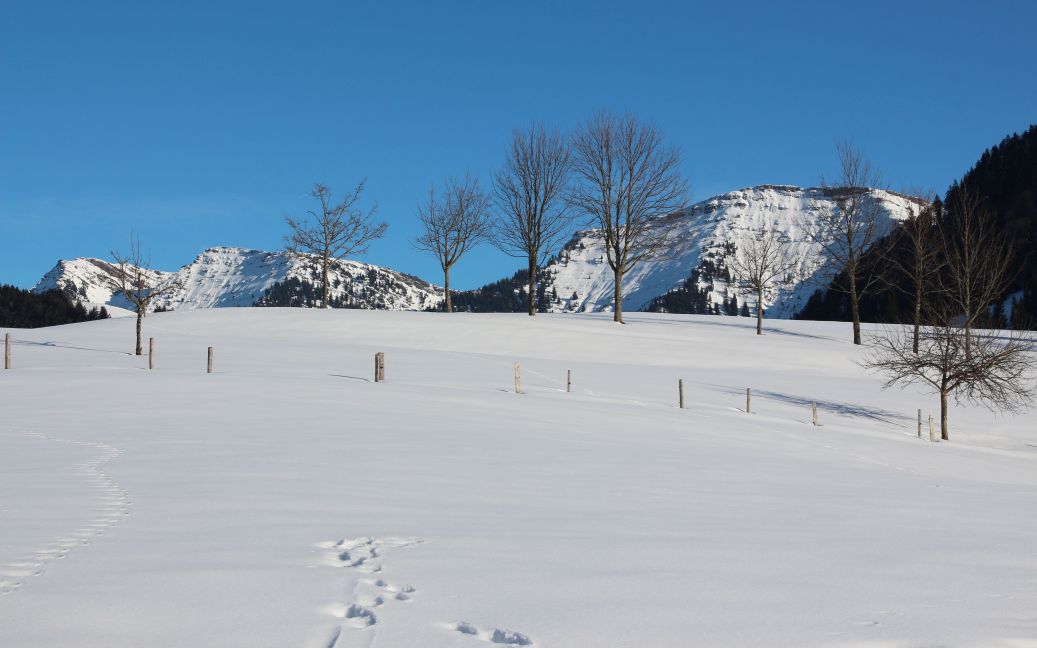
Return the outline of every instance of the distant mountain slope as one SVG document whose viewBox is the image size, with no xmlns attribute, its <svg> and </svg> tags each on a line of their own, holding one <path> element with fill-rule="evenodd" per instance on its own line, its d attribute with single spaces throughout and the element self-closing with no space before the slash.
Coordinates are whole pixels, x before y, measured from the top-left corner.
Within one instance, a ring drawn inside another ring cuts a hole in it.
<svg viewBox="0 0 1037 648">
<path fill-rule="evenodd" d="M 679 220 L 666 255 L 640 263 L 624 277 L 624 309 L 629 310 L 661 310 L 662 297 L 672 290 L 679 289 L 692 276 L 708 302 L 724 307 L 729 305 L 737 292 L 730 283 L 725 260 L 762 226 L 774 228 L 805 260 L 789 287 L 780 290 L 768 306 L 768 316 L 789 318 L 803 307 L 812 293 L 824 283 L 819 280 L 828 263 L 808 234 L 817 228 L 816 216 L 822 205 L 834 203 L 831 191 L 819 188 L 803 188 L 781 185 L 763 185 L 731 192 L 699 202 L 674 218 Z M 548 312 L 587 312 L 612 310 L 613 274 L 607 262 L 602 239 L 598 230 L 579 231 L 542 273 Z M 883 221 L 881 227 L 888 230 L 893 222 L 905 218 L 910 207 L 919 203 L 918 199 L 893 192 L 875 189 L 870 194 L 880 207 Z M 737 297 L 740 306 L 745 299 Z"/>
<path fill-rule="evenodd" d="M 228 247 L 216 247 L 205 250 L 193 261 L 174 273 L 155 270 L 153 277 L 160 281 L 174 276 L 183 284 L 181 289 L 155 305 L 173 310 L 261 305 L 272 306 L 313 305 L 312 295 L 319 294 L 319 269 L 315 262 L 281 252 L 269 252 Z M 419 278 L 369 264 L 346 260 L 333 265 L 331 275 L 331 303 L 338 307 L 395 310 L 423 310 L 438 305 L 442 299 L 441 290 Z M 117 269 L 110 263 L 101 259 L 80 258 L 68 261 L 61 261 L 41 279 L 34 289 L 39 292 L 55 288 L 76 299 L 91 303 L 130 307 L 125 299 L 113 294 L 111 279 Z"/>
</svg>

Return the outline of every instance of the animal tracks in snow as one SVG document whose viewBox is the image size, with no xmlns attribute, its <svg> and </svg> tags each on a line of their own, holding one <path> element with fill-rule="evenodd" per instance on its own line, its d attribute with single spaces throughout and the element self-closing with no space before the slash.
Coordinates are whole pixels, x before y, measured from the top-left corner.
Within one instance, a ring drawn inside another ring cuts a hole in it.
<svg viewBox="0 0 1037 648">
<path fill-rule="evenodd" d="M 483 630 L 470 623 L 462 621 L 448 625 L 449 627 L 457 632 L 495 644 L 518 646 L 532 646 L 533 642 L 528 636 L 522 633 L 506 629 L 494 628 Z"/>
<path fill-rule="evenodd" d="M 88 460 L 73 464 L 71 474 L 78 487 L 87 494 L 91 516 L 88 520 L 69 532 L 37 547 L 19 559 L 0 565 L 0 596 L 8 595 L 23 587 L 28 579 L 44 574 L 49 566 L 56 561 L 66 558 L 74 549 L 91 544 L 94 539 L 105 534 L 111 527 L 119 523 L 128 516 L 131 503 L 126 492 L 106 470 L 107 464 L 121 456 L 124 451 L 103 443 L 61 439 L 34 432 L 27 432 L 20 435 L 25 438 L 72 446 L 91 451 L 92 455 Z"/>
<path fill-rule="evenodd" d="M 411 601 L 417 590 L 414 586 L 392 583 L 383 574 L 384 568 L 383 561 L 387 552 L 420 544 L 424 541 L 417 538 L 388 537 L 384 538 L 360 537 L 322 543 L 318 546 L 326 550 L 325 565 L 353 570 L 363 575 L 354 582 L 351 595 L 342 601 L 334 603 L 327 608 L 331 615 L 342 620 L 333 630 L 326 644 L 328 648 L 337 648 L 344 643 L 346 630 L 376 632 L 381 619 L 377 610 L 390 603 Z M 373 643 L 373 636 L 367 644 Z"/>
<path fill-rule="evenodd" d="M 397 583 L 389 579 L 385 565 L 386 556 L 396 550 L 414 546 L 425 542 L 418 538 L 387 537 L 383 538 L 359 537 L 318 544 L 325 552 L 324 564 L 357 572 L 361 575 L 353 582 L 351 595 L 326 607 L 329 615 L 341 620 L 332 630 L 325 643 L 326 648 L 339 648 L 359 642 L 363 645 L 372 646 L 382 621 L 381 612 L 387 606 L 410 602 L 417 595 L 417 589 L 410 585 Z M 534 646 L 533 640 L 523 633 L 496 627 L 480 628 L 467 621 L 445 624 L 446 628 L 468 637 L 503 646 Z"/>
</svg>

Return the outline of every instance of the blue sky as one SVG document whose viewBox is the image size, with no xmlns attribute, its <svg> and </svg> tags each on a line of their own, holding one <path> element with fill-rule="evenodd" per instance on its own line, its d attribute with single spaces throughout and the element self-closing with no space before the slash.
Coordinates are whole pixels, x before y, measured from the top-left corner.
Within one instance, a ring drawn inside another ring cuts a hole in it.
<svg viewBox="0 0 1037 648">
<path fill-rule="evenodd" d="M 158 268 L 175 269 L 209 245 L 281 248 L 286 214 L 301 214 L 309 205 L 306 192 L 318 180 L 342 193 L 362 177 L 391 229 L 362 259 L 439 281 L 434 260 L 412 249 L 415 205 L 431 183 L 468 171 L 486 180 L 501 160 L 511 129 L 537 119 L 568 130 L 598 108 L 629 109 L 660 124 L 669 141 L 682 147 L 693 200 L 759 183 L 815 184 L 834 164 L 833 142 L 848 138 L 869 152 L 891 188 L 946 188 L 989 146 L 1037 120 L 1037 55 L 1033 50 L 1036 2 L 616 2 L 445 0 L 422 2 L 9 2 L 0 11 L 0 283 L 30 286 L 60 258 L 106 255 L 138 231 Z M 463 289 L 499 278 L 523 265 L 487 246 L 461 260 L 451 279 Z"/>
</svg>

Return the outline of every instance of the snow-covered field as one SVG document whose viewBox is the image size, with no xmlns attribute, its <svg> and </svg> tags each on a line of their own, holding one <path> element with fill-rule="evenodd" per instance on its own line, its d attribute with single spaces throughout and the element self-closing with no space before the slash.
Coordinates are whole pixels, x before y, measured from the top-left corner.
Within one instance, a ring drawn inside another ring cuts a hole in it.
<svg viewBox="0 0 1037 648">
<path fill-rule="evenodd" d="M 915 438 L 915 408 L 934 411 L 936 400 L 919 392 L 882 392 L 880 378 L 863 373 L 846 324 L 768 321 L 768 335 L 756 337 L 747 318 L 628 315 L 628 326 L 613 325 L 607 315 L 538 316 L 259 309 L 222 309 L 151 315 L 144 332 L 157 340 L 157 369 L 131 355 L 133 320 L 128 318 L 13 333 L 15 368 L 0 375 L 0 647 L 458 647 L 525 645 L 557 648 L 727 646 L 1037 646 L 1037 431 L 1032 412 L 1009 419 L 970 407 L 952 409 L 952 442 L 935 444 Z M 375 351 L 385 351 L 387 383 L 371 383 Z M 677 379 L 685 379 L 687 410 L 676 409 Z M 523 395 L 513 393 L 513 362 L 521 362 Z M 204 373 L 208 345 L 215 346 L 215 374 Z M 810 400 L 819 404 L 822 427 L 810 425 Z M 753 414 L 743 412 L 745 387 L 754 388 Z M 566 369 L 574 370 L 574 393 L 565 393 Z"/>
</svg>

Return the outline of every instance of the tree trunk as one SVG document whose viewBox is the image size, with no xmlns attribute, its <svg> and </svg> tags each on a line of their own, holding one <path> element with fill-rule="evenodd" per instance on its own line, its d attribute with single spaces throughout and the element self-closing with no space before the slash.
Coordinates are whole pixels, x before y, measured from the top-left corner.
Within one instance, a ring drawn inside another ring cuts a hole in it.
<svg viewBox="0 0 1037 648">
<path fill-rule="evenodd" d="M 323 258 L 323 277 L 322 300 L 322 308 L 328 308 L 329 296 L 329 259 L 326 253 Z"/>
<path fill-rule="evenodd" d="M 848 268 L 849 280 L 851 311 L 853 326 L 853 342 L 856 346 L 862 344 L 860 318 L 856 278 L 856 268 L 852 269 Z"/>
<path fill-rule="evenodd" d="M 914 355 L 917 355 L 919 351 L 919 344 L 921 317 L 922 297 L 921 286 L 916 288 L 914 317 L 913 340 L 912 346 Z"/>
<path fill-rule="evenodd" d="M 535 257 L 530 254 L 528 266 L 528 277 L 529 281 L 527 298 L 528 312 L 529 317 L 535 316 L 536 312 L 536 279 L 537 269 Z"/>
<path fill-rule="evenodd" d="M 444 283 L 445 305 L 445 312 L 449 313 L 453 313 L 450 289 L 450 267 L 444 267 Z"/>
<path fill-rule="evenodd" d="M 136 344 L 135 355 L 140 356 L 142 355 L 142 320 L 144 316 L 144 312 L 143 307 L 139 306 L 138 305 L 136 323 Z"/>
<path fill-rule="evenodd" d="M 614 322 L 624 323 L 622 313 L 622 286 L 621 284 L 623 275 L 622 271 L 617 269 L 614 273 Z"/>
<path fill-rule="evenodd" d="M 758 298 L 757 303 L 757 316 L 756 335 L 762 335 L 763 308 L 762 303 L 762 291 L 758 291 L 757 294 Z"/>
<path fill-rule="evenodd" d="M 941 437 L 944 441 L 949 440 L 948 404 L 948 391 L 945 387 L 941 389 L 940 397 L 941 405 Z"/>
</svg>

